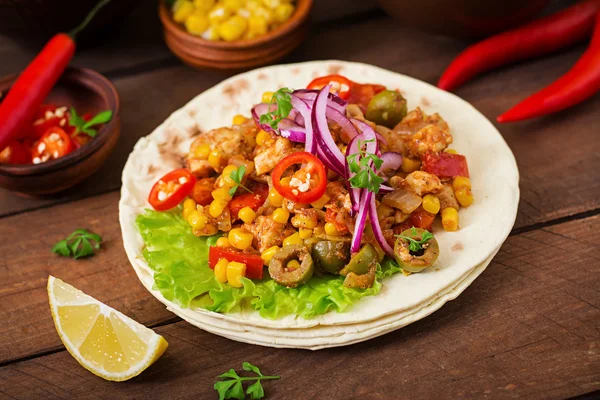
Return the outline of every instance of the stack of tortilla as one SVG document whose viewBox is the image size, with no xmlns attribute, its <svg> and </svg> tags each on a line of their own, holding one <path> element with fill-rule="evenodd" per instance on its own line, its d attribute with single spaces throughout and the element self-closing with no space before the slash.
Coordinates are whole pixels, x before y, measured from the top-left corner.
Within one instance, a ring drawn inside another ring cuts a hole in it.
<svg viewBox="0 0 600 400">
<path fill-rule="evenodd" d="M 150 135 L 139 140 L 129 158 L 123 172 L 123 184 L 119 210 L 124 245 L 129 259 L 141 283 L 170 310 L 193 325 L 210 332 L 239 341 L 266 346 L 317 349 L 352 344 L 382 335 L 425 317 L 440 308 L 444 303 L 457 297 L 488 265 L 508 235 L 515 221 L 519 197 L 518 171 L 514 157 L 500 134 L 490 122 L 468 103 L 451 94 L 420 81 L 370 65 L 337 61 L 322 61 L 263 68 L 235 76 L 204 92 L 172 115 Z M 146 199 L 152 185 L 166 173 L 183 165 L 183 161 L 195 136 L 211 129 L 231 125 L 232 117 L 237 114 L 248 115 L 252 106 L 260 101 L 263 92 L 276 90 L 282 87 L 304 88 L 313 78 L 336 73 L 358 82 L 383 84 L 389 89 L 399 90 L 408 102 L 409 110 L 418 106 L 428 113 L 438 112 L 450 125 L 454 140 L 451 147 L 467 157 L 475 202 L 472 206 L 460 210 L 460 231 L 446 233 L 441 226 L 433 226 L 440 248 L 440 257 L 434 266 L 422 273 L 406 276 L 398 274 L 383 280 L 383 288 L 378 295 L 365 297 L 344 313 L 331 312 L 313 319 L 290 316 L 277 320 L 266 319 L 250 308 L 235 313 L 221 314 L 198 308 L 182 308 L 164 298 L 159 291 L 153 289 L 153 273 L 142 255 L 144 244 L 135 224 L 136 217 L 150 207 Z"/>
</svg>

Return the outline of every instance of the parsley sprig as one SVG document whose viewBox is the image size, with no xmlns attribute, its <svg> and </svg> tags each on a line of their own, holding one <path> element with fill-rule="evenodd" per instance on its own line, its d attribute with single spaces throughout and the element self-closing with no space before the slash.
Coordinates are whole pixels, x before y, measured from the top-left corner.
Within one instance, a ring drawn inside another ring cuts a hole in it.
<svg viewBox="0 0 600 400">
<path fill-rule="evenodd" d="M 247 362 L 242 363 L 243 370 L 249 372 L 253 372 L 258 376 L 248 377 L 240 377 L 233 368 L 228 371 L 218 376 L 222 380 L 218 380 L 214 385 L 214 389 L 219 393 L 219 400 L 234 399 L 243 400 L 247 394 L 253 400 L 262 399 L 265 395 L 265 393 L 261 383 L 262 380 L 271 380 L 280 379 L 280 376 L 266 376 L 262 374 L 259 368 Z M 256 382 L 248 386 L 244 394 L 243 381 L 256 381 Z"/>
<path fill-rule="evenodd" d="M 291 102 L 291 96 L 292 90 L 288 88 L 281 88 L 274 93 L 269 104 L 269 111 L 275 103 L 277 107 L 274 111 L 270 111 L 260 116 L 260 124 L 267 124 L 274 130 L 278 131 L 278 124 L 285 118 L 287 118 L 293 108 Z"/>
<path fill-rule="evenodd" d="M 383 178 L 379 177 L 375 171 L 382 167 L 383 160 L 374 154 L 366 153 L 366 148 L 362 149 L 366 143 L 373 142 L 374 139 L 363 141 L 359 140 L 358 143 L 359 153 L 350 154 L 347 158 L 350 172 L 356 175 L 349 179 L 352 188 L 363 188 L 377 194 L 379 191 L 380 185 L 384 182 Z M 370 166 L 371 162 L 375 169 Z"/>
<path fill-rule="evenodd" d="M 97 125 L 105 124 L 111 120 L 113 115 L 112 111 L 108 110 L 101 112 L 88 121 L 85 121 L 85 119 L 77 114 L 76 110 L 71 106 L 70 112 L 69 125 L 75 128 L 75 130 L 71 137 L 76 137 L 79 133 L 84 133 L 91 137 L 95 137 L 97 134 L 97 130 L 91 128 Z"/>
<path fill-rule="evenodd" d="M 418 241 L 411 237 L 402 235 L 394 235 L 397 237 L 401 238 L 405 240 L 409 243 L 409 251 L 413 253 L 417 253 L 423 249 L 423 245 L 433 238 L 433 234 L 425 229 L 419 241 Z M 417 234 L 416 228 L 413 227 L 411 232 L 412 236 L 416 236 Z"/>
<path fill-rule="evenodd" d="M 102 239 L 100 235 L 92 233 L 84 229 L 77 229 L 65 239 L 60 241 L 52 248 L 52 252 L 60 255 L 77 259 L 94 255 L 96 250 L 100 249 L 100 244 L 102 243 Z"/>
<path fill-rule="evenodd" d="M 241 183 L 246 171 L 246 167 L 244 165 L 240 165 L 235 171 L 231 172 L 230 177 L 236 184 L 236 185 L 231 188 L 228 193 L 232 197 L 233 197 L 239 187 L 241 187 L 250 193 L 254 193 L 253 192 Z"/>
</svg>

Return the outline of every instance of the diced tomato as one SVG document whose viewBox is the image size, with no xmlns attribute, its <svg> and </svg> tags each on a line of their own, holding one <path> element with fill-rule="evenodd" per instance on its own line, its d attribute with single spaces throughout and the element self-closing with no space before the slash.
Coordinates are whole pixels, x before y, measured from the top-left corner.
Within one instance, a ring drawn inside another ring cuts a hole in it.
<svg viewBox="0 0 600 400">
<path fill-rule="evenodd" d="M 332 84 L 331 91 L 341 98 L 347 100 L 350 95 L 351 87 L 356 84 L 344 76 L 338 75 L 329 75 L 327 76 L 319 77 L 313 80 L 306 88 L 311 89 L 320 90 L 328 84 Z"/>
<path fill-rule="evenodd" d="M 469 177 L 468 167 L 466 159 L 464 155 L 442 152 L 438 153 L 428 152 L 422 156 L 422 167 L 424 171 L 435 175 L 441 178 L 452 178 L 459 176 Z"/>
<path fill-rule="evenodd" d="M 252 184 L 249 188 L 253 193 L 242 191 L 244 189 L 238 189 L 238 191 L 229 203 L 230 214 L 232 221 L 237 220 L 239 211 L 246 206 L 249 207 L 255 211 L 263 205 L 267 198 L 269 189 L 267 184 L 257 182 Z"/>
<path fill-rule="evenodd" d="M 287 156 L 280 161 L 273 170 L 271 174 L 274 188 L 284 197 L 295 202 L 306 204 L 313 202 L 321 198 L 326 191 L 327 179 L 327 174 L 324 164 L 315 156 L 307 152 L 296 152 Z M 299 172 L 304 171 L 310 174 L 310 184 L 307 190 L 303 192 L 300 191 L 293 186 L 287 186 L 282 184 L 281 180 L 285 171 L 296 164 L 303 165 Z"/>
<path fill-rule="evenodd" d="M 349 104 L 356 104 L 360 107 L 363 112 L 366 112 L 368 104 L 375 95 L 380 92 L 386 89 L 385 86 L 374 84 L 361 84 L 355 83 L 351 88 L 349 96 L 347 100 Z"/>
<path fill-rule="evenodd" d="M 328 222 L 332 223 L 339 232 L 343 234 L 348 232 L 349 231 L 347 226 L 346 225 L 343 221 L 338 219 L 338 217 L 339 213 L 333 209 L 331 208 L 327 208 L 326 212 L 325 217 L 326 222 Z"/>
<path fill-rule="evenodd" d="M 196 203 L 205 206 L 209 205 L 213 201 L 212 192 L 214 189 L 215 178 L 203 178 L 196 181 L 191 196 Z"/>
<path fill-rule="evenodd" d="M 411 225 L 417 228 L 425 229 L 431 232 L 432 230 L 433 224 L 435 217 L 435 215 L 428 212 L 424 210 L 420 207 L 420 208 L 411 213 L 409 220 Z"/>
<path fill-rule="evenodd" d="M 234 249 L 223 247 L 211 246 L 209 250 L 209 266 L 212 270 L 220 259 L 224 258 L 231 262 L 232 261 L 238 262 L 246 264 L 246 277 L 250 279 L 262 279 L 263 275 L 263 259 L 258 255 L 239 251 Z"/>
<path fill-rule="evenodd" d="M 31 153 L 28 147 L 24 144 L 16 140 L 9 142 L 9 145 L 0 152 L 0 163 L 13 164 L 27 164 L 31 162 Z"/>
<path fill-rule="evenodd" d="M 72 142 L 68 134 L 64 130 L 57 126 L 53 126 L 46 131 L 34 145 L 33 148 L 31 157 L 34 164 L 45 162 L 63 157 L 73 151 L 74 147 Z"/>
<path fill-rule="evenodd" d="M 151 189 L 148 200 L 152 207 L 158 211 L 165 211 L 175 207 L 183 201 L 185 197 L 189 195 L 193 188 L 196 182 L 196 178 L 186 169 L 175 169 L 168 173 L 156 182 Z"/>
</svg>

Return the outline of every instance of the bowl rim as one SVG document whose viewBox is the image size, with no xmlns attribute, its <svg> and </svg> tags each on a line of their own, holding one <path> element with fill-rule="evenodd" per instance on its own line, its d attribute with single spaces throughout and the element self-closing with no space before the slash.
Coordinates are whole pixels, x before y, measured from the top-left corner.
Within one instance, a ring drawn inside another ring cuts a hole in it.
<svg viewBox="0 0 600 400">
<path fill-rule="evenodd" d="M 100 90 L 107 95 L 108 103 L 113 114 L 111 121 L 104 125 L 98 132 L 95 138 L 87 144 L 72 152 L 63 157 L 38 164 L 0 164 L 0 174 L 7 176 L 24 176 L 43 175 L 67 167 L 88 157 L 100 149 L 108 140 L 110 135 L 117 129 L 120 122 L 120 98 L 116 88 L 107 78 L 98 72 L 88 68 L 68 67 L 60 77 L 59 81 L 64 79 L 85 87 L 94 92 L 99 94 Z M 14 82 L 19 74 L 13 74 L 0 78 L 0 83 Z M 98 84 L 101 88 L 95 87 L 92 82 Z"/>
<path fill-rule="evenodd" d="M 159 0 L 159 16 L 163 25 L 164 29 L 174 36 L 179 40 L 183 40 L 192 42 L 196 45 L 206 47 L 210 47 L 227 50 L 232 50 L 256 47 L 272 41 L 280 37 L 290 33 L 302 25 L 308 17 L 314 0 L 297 0 L 296 9 L 293 15 L 287 22 L 266 34 L 253 39 L 244 39 L 228 42 L 219 40 L 215 41 L 206 40 L 198 36 L 193 35 L 185 31 L 180 24 L 176 23 L 171 17 L 171 12 L 168 8 L 164 0 Z"/>
</svg>

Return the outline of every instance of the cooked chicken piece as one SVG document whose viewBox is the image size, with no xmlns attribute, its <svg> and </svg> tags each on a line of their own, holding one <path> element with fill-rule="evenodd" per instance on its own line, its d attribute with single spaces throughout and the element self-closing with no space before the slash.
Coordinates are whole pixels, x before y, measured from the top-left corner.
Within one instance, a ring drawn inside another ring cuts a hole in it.
<svg viewBox="0 0 600 400">
<path fill-rule="evenodd" d="M 442 184 L 439 178 L 435 175 L 422 171 L 414 171 L 408 175 L 404 181 L 404 184 L 409 186 L 406 187 L 414 191 L 417 195 L 422 196 L 428 193 L 436 193 L 442 189 Z"/>
<path fill-rule="evenodd" d="M 275 222 L 270 216 L 258 216 L 251 224 L 246 223 L 243 227 L 254 235 L 253 246 L 261 252 L 272 246 L 281 246 L 285 238 L 294 232 L 293 228 L 288 228 L 286 225 Z"/>
<path fill-rule="evenodd" d="M 257 147 L 256 152 L 256 156 L 254 157 L 255 169 L 257 175 L 265 174 L 273 170 L 274 167 L 285 157 L 294 151 L 290 142 L 287 138 L 278 137 L 273 145 L 261 147 Z"/>
<path fill-rule="evenodd" d="M 324 220 L 325 214 L 322 210 L 318 210 L 314 208 L 303 208 L 301 209 L 296 209 L 295 214 L 291 219 L 291 223 L 294 227 L 299 228 L 306 228 L 313 229 L 317 225 Z"/>
<path fill-rule="evenodd" d="M 290 212 L 291 213 L 296 213 L 300 210 L 311 207 L 307 204 L 297 203 L 293 201 L 286 198 L 284 198 L 282 204 L 282 208 Z"/>
<path fill-rule="evenodd" d="M 200 134 L 196 140 L 191 145 L 190 152 L 187 159 L 187 165 L 189 170 L 197 177 L 207 177 L 213 169 L 210 165 L 207 160 L 200 159 L 196 154 L 197 150 L 201 145 L 209 144 L 211 151 L 217 150 L 221 156 L 221 166 L 217 168 L 217 172 L 221 172 L 223 167 L 226 166 L 230 158 L 235 155 L 241 155 L 246 158 L 251 158 L 252 151 L 254 147 L 254 138 L 256 134 L 256 129 L 253 125 L 245 124 L 243 125 L 236 125 L 231 128 L 224 127 L 216 129 Z"/>
<path fill-rule="evenodd" d="M 395 223 L 398 224 L 406 221 L 410 216 L 410 214 L 405 213 L 400 210 L 395 210 L 394 219 L 395 217 Z"/>
<path fill-rule="evenodd" d="M 352 206 L 349 193 L 344 184 L 340 181 L 334 181 L 327 184 L 327 193 L 331 198 L 328 205 L 335 204 L 337 207 L 342 208 L 349 212 L 351 211 Z"/>
<path fill-rule="evenodd" d="M 380 140 L 381 152 L 396 152 L 405 155 L 407 152 L 407 148 L 402 136 L 401 135 L 386 127 L 385 126 L 377 125 L 375 131 L 385 138 L 385 142 Z"/>
<path fill-rule="evenodd" d="M 365 119 L 363 112 L 357 104 L 348 104 L 346 108 L 346 116 L 349 118 L 356 119 L 362 121 L 366 120 Z"/>
<path fill-rule="evenodd" d="M 460 205 L 456 199 L 453 187 L 449 183 L 444 183 L 440 192 L 435 195 L 440 200 L 440 210 L 444 210 L 445 208 L 452 207 L 458 210 Z"/>
<path fill-rule="evenodd" d="M 423 113 L 421 109 L 417 107 L 416 109 L 409 112 L 405 118 L 392 130 L 403 137 L 412 155 L 417 157 L 428 151 L 439 152 L 444 150 L 453 140 L 448 125 L 439 114 L 428 115 Z"/>
</svg>

